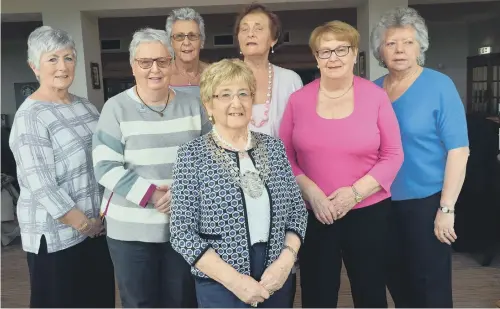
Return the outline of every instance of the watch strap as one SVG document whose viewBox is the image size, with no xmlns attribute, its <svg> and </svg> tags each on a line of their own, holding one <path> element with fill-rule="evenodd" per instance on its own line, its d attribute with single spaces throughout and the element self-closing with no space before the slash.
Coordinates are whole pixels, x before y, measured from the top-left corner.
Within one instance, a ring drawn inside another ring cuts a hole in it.
<svg viewBox="0 0 500 309">
<path fill-rule="evenodd" d="M 440 208 L 439 208 L 441 212 L 449 214 L 454 214 L 455 212 L 455 210 L 446 206 L 440 206 Z"/>
</svg>

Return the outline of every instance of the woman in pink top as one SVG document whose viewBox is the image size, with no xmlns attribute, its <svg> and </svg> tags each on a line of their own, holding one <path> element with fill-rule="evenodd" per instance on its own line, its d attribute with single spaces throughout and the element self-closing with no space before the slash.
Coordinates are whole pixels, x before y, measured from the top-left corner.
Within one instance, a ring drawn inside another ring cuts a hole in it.
<svg viewBox="0 0 500 309">
<path fill-rule="evenodd" d="M 309 216 L 306 236 L 300 258 L 302 297 L 303 307 L 336 307 L 338 290 L 340 286 L 340 273 L 343 259 L 349 277 L 355 307 L 387 307 L 385 271 L 385 252 L 386 228 L 390 205 L 390 187 L 403 162 L 403 154 L 398 123 L 387 94 L 380 88 L 370 81 L 354 76 L 353 68 L 356 61 L 359 43 L 359 33 L 351 25 L 338 21 L 333 21 L 316 28 L 311 35 L 309 44 L 317 61 L 321 77 L 291 95 L 280 128 L 280 135 L 285 145 L 287 154 L 309 210 Z"/>
</svg>

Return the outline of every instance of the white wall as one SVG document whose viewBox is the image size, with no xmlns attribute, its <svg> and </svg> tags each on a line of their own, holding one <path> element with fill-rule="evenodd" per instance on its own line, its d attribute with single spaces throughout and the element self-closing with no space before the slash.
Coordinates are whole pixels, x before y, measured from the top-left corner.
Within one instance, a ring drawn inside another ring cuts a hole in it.
<svg viewBox="0 0 500 309">
<path fill-rule="evenodd" d="M 23 82 L 35 82 L 37 81 L 33 72 L 29 67 L 27 63 L 26 40 L 15 40 L 3 41 L 2 39 L 1 46 L 1 113 L 9 115 L 7 116 L 11 126 L 16 110 L 16 101 L 14 87 L 14 83 Z"/>
</svg>

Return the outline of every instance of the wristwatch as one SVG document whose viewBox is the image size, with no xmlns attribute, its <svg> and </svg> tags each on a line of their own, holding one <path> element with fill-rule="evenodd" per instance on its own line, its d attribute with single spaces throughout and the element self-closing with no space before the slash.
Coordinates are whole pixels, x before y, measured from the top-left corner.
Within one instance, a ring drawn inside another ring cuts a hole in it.
<svg viewBox="0 0 500 309">
<path fill-rule="evenodd" d="M 354 194 L 354 196 L 356 203 L 358 203 L 362 201 L 363 197 L 356 189 L 354 186 L 351 186 L 351 188 Z"/>
<path fill-rule="evenodd" d="M 440 206 L 440 208 L 439 208 L 441 212 L 449 214 L 453 214 L 455 211 L 455 210 L 450 208 L 446 206 Z"/>
</svg>

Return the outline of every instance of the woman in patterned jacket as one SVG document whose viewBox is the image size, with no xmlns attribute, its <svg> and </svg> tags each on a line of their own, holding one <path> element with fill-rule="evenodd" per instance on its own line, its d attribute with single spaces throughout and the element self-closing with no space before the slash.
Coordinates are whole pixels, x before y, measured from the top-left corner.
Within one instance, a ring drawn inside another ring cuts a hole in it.
<svg viewBox="0 0 500 309">
<path fill-rule="evenodd" d="M 251 70 L 241 60 L 223 60 L 209 66 L 202 74 L 200 86 L 201 98 L 214 125 L 211 132 L 180 147 L 173 175 L 171 233 L 172 247 L 182 255 L 192 266 L 192 272 L 195 277 L 198 302 L 201 307 L 246 307 L 248 303 L 255 307 L 260 303 L 259 307 L 287 307 L 292 290 L 290 274 L 305 234 L 307 215 L 304 203 L 287 159 L 283 145 L 280 140 L 264 134 L 248 131 L 248 125 L 251 118 L 256 82 Z"/>
</svg>

